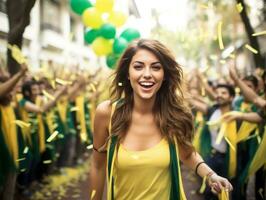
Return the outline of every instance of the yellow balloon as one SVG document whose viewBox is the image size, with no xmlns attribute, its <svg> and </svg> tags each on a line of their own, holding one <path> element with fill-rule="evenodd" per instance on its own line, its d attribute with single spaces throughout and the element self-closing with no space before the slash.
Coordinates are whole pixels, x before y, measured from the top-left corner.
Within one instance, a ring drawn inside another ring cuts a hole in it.
<svg viewBox="0 0 266 200">
<path fill-rule="evenodd" d="M 95 39 L 92 44 L 92 48 L 96 55 L 101 56 L 107 55 L 111 53 L 112 51 L 113 42 L 112 40 L 108 40 L 104 38 L 100 37 L 99 37 Z"/>
<path fill-rule="evenodd" d="M 91 7 L 87 9 L 83 12 L 82 17 L 83 22 L 86 27 L 90 27 L 96 29 L 101 27 L 101 26 L 104 22 L 102 18 L 102 16 L 100 12 L 96 9 L 93 7 Z"/>
<path fill-rule="evenodd" d="M 111 12 L 109 16 L 108 21 L 115 26 L 118 27 L 123 26 L 126 21 L 127 17 L 123 12 L 117 11 L 113 11 L 115 12 Z"/>
<path fill-rule="evenodd" d="M 96 0 L 95 6 L 97 10 L 99 10 L 101 12 L 110 12 L 112 9 L 114 4 L 114 0 Z"/>
</svg>

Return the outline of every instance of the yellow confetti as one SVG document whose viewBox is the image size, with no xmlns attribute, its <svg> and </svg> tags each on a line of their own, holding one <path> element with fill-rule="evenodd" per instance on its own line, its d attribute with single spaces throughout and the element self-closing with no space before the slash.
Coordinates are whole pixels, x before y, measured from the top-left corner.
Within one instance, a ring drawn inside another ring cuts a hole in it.
<svg viewBox="0 0 266 200">
<path fill-rule="evenodd" d="M 42 91 L 42 92 L 47 98 L 51 100 L 55 100 L 55 97 L 48 93 L 47 91 L 43 90 Z"/>
<path fill-rule="evenodd" d="M 19 159 L 15 160 L 18 162 L 25 160 L 27 158 L 21 158 Z"/>
<path fill-rule="evenodd" d="M 47 139 L 47 142 L 51 142 L 58 134 L 59 132 L 58 131 L 54 131 L 52 135 Z"/>
<path fill-rule="evenodd" d="M 208 9 L 208 5 L 204 4 L 200 4 L 200 7 L 204 9 Z"/>
<path fill-rule="evenodd" d="M 21 172 L 25 172 L 27 170 L 24 168 L 19 171 Z"/>
<path fill-rule="evenodd" d="M 227 137 L 224 137 L 224 138 L 234 152 L 236 151 L 234 146 L 232 144 Z"/>
<path fill-rule="evenodd" d="M 44 159 L 43 164 L 48 164 L 52 163 L 52 160 L 45 160 Z"/>
<path fill-rule="evenodd" d="M 93 200 L 94 197 L 96 193 L 96 190 L 93 190 L 91 194 L 91 200 Z"/>
<path fill-rule="evenodd" d="M 203 194 L 206 188 L 206 176 L 203 177 L 205 178 L 203 178 L 201 186 L 199 192 L 201 194 Z"/>
<path fill-rule="evenodd" d="M 220 61 L 221 64 L 225 64 L 226 62 L 227 61 L 223 59 L 221 60 Z"/>
<path fill-rule="evenodd" d="M 27 154 L 29 149 L 30 148 L 26 146 L 23 151 L 23 154 Z"/>
<path fill-rule="evenodd" d="M 63 85 L 70 85 L 73 83 L 71 81 L 67 81 L 57 78 L 56 77 L 56 81 L 55 79 L 56 83 Z"/>
<path fill-rule="evenodd" d="M 253 33 L 252 36 L 256 36 L 265 35 L 266 33 L 266 29 L 265 31 L 257 32 L 258 33 Z"/>
<path fill-rule="evenodd" d="M 243 8 L 242 4 L 240 3 L 239 2 L 236 6 L 237 11 L 240 13 L 242 12 Z"/>
<path fill-rule="evenodd" d="M 79 108 L 77 107 L 73 107 L 69 110 L 72 112 L 77 111 L 79 111 Z"/>
<path fill-rule="evenodd" d="M 245 47 L 246 48 L 252 52 L 252 53 L 257 54 L 258 54 L 258 51 L 254 48 L 252 47 L 248 44 L 246 44 Z"/>
<path fill-rule="evenodd" d="M 235 58 L 235 54 L 232 53 L 228 56 L 233 59 Z"/>
<path fill-rule="evenodd" d="M 89 84 L 89 85 L 93 92 L 96 92 L 96 89 L 93 83 Z"/>
<path fill-rule="evenodd" d="M 218 24 L 217 30 L 218 28 L 217 33 L 218 31 L 218 38 L 219 46 L 221 50 L 225 48 L 224 47 L 222 37 L 222 22 L 221 20 Z"/>
<path fill-rule="evenodd" d="M 258 191 L 258 192 L 263 200 L 263 188 L 260 188 Z"/>
<path fill-rule="evenodd" d="M 10 48 L 11 54 L 14 59 L 15 60 L 20 64 L 26 63 L 26 59 L 23 55 L 21 51 L 17 45 L 12 45 L 8 44 L 7 46 L 9 50 Z"/>
<path fill-rule="evenodd" d="M 29 128 L 31 124 L 20 120 L 14 120 L 14 123 L 19 126 L 19 127 L 24 128 L 24 127 Z"/>
</svg>

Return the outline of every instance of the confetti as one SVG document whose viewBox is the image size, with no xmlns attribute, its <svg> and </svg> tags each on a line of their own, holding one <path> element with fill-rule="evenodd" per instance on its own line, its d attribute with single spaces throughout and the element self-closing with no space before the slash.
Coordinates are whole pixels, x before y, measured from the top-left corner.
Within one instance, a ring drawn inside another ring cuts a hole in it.
<svg viewBox="0 0 266 200">
<path fill-rule="evenodd" d="M 233 59 L 235 58 L 235 54 L 232 53 L 228 56 Z"/>
<path fill-rule="evenodd" d="M 243 7 L 241 3 L 238 3 L 236 6 L 236 8 L 239 14 L 240 13 L 241 13 L 243 9 Z"/>
<path fill-rule="evenodd" d="M 20 127 L 23 128 L 27 127 L 25 128 L 29 128 L 31 124 L 20 120 L 14 120 L 14 123 Z"/>
<path fill-rule="evenodd" d="M 225 64 L 226 62 L 226 60 L 222 60 L 224 59 L 220 60 L 221 65 L 222 64 Z"/>
<path fill-rule="evenodd" d="M 93 148 L 93 144 L 89 145 L 86 147 L 88 150 Z"/>
<path fill-rule="evenodd" d="M 48 164 L 52 163 L 52 160 L 45 160 L 44 159 L 43 164 Z"/>
<path fill-rule="evenodd" d="M 23 151 L 23 154 L 27 154 L 29 149 L 30 148 L 26 146 Z"/>
<path fill-rule="evenodd" d="M 58 135 L 59 132 L 58 131 L 54 131 L 52 135 L 45 141 L 50 142 Z"/>
<path fill-rule="evenodd" d="M 62 85 L 70 85 L 73 83 L 71 81 L 67 81 L 57 78 L 56 78 L 55 82 Z"/>
<path fill-rule="evenodd" d="M 208 5 L 204 4 L 200 4 L 200 7 L 204 9 L 208 9 Z"/>
<path fill-rule="evenodd" d="M 227 137 L 224 137 L 224 138 L 234 152 L 236 151 L 234 146 L 232 144 Z"/>
<path fill-rule="evenodd" d="M 204 176 L 201 187 L 200 188 L 199 193 L 202 194 L 203 194 L 206 188 L 206 176 Z"/>
<path fill-rule="evenodd" d="M 77 107 L 73 107 L 69 110 L 72 112 L 77 111 L 79 111 L 79 108 Z"/>
<path fill-rule="evenodd" d="M 258 191 L 258 192 L 263 200 L 263 188 L 260 188 Z"/>
<path fill-rule="evenodd" d="M 44 95 L 45 96 L 49 99 L 51 100 L 55 100 L 55 97 L 48 93 L 47 91 L 43 90 L 42 91 L 42 92 Z"/>
<path fill-rule="evenodd" d="M 96 190 L 93 190 L 91 194 L 91 199 L 93 199 L 96 193 Z"/>
<path fill-rule="evenodd" d="M 25 160 L 26 158 L 25 157 L 23 158 L 18 159 L 15 161 L 19 162 Z"/>
<path fill-rule="evenodd" d="M 220 50 L 224 49 L 224 47 L 222 37 L 222 22 L 221 20 L 218 24 L 218 28 L 217 26 L 218 31 L 217 29 L 218 35 L 218 39 Z"/>
<path fill-rule="evenodd" d="M 258 33 L 253 33 L 252 36 L 256 36 L 265 35 L 266 33 L 266 29 L 265 31 L 257 32 Z"/>
<path fill-rule="evenodd" d="M 252 53 L 257 54 L 258 54 L 258 51 L 254 48 L 248 44 L 246 44 L 245 47 L 246 48 L 252 52 Z"/>
<path fill-rule="evenodd" d="M 27 170 L 24 168 L 19 171 L 21 172 L 25 172 Z"/>
<path fill-rule="evenodd" d="M 93 83 L 89 84 L 89 85 L 93 92 L 96 92 L 96 89 Z"/>
<path fill-rule="evenodd" d="M 124 85 L 120 82 L 118 84 L 118 86 L 122 87 L 120 86 Z"/>
<path fill-rule="evenodd" d="M 12 45 L 8 44 L 7 46 L 9 50 L 10 48 L 11 54 L 14 59 L 15 60 L 20 64 L 26 63 L 26 60 L 21 51 L 17 45 Z"/>
</svg>

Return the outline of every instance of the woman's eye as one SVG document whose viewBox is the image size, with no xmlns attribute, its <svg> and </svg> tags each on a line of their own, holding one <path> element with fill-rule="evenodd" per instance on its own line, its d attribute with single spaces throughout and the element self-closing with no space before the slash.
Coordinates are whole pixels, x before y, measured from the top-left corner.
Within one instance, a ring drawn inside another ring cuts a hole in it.
<svg viewBox="0 0 266 200">
<path fill-rule="evenodd" d="M 160 70 L 161 68 L 162 67 L 158 65 L 157 66 L 153 66 L 151 67 L 155 70 Z"/>
<path fill-rule="evenodd" d="M 143 67 L 140 65 L 134 65 L 134 69 L 141 69 Z"/>
</svg>

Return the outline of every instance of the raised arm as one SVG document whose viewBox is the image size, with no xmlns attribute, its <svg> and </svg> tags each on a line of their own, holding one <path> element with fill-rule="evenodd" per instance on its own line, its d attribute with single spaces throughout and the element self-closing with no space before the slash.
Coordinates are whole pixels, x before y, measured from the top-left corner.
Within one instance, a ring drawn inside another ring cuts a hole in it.
<svg viewBox="0 0 266 200">
<path fill-rule="evenodd" d="M 39 106 L 29 101 L 28 100 L 25 104 L 25 110 L 28 112 L 40 113 L 45 112 L 55 105 L 56 102 L 60 97 L 66 90 L 66 86 L 65 86 L 61 88 L 57 91 L 55 93 L 53 96 L 55 97 L 53 98 L 55 99 L 51 100 L 42 106 Z"/>
<path fill-rule="evenodd" d="M 20 71 L 18 72 L 5 82 L 0 84 L 0 97 L 1 97 L 7 93 L 9 93 L 20 79 L 23 77 L 27 70 L 27 68 L 26 64 L 22 64 L 21 67 Z"/>
<path fill-rule="evenodd" d="M 198 71 L 196 71 L 196 74 L 201 84 L 204 88 L 208 96 L 211 100 L 215 100 L 216 98 L 216 94 L 214 90 L 213 92 L 213 90 L 210 86 L 207 81 L 202 74 Z"/>
<path fill-rule="evenodd" d="M 194 108 L 198 111 L 202 112 L 203 114 L 207 114 L 208 109 L 208 105 L 204 102 L 198 100 L 194 98 L 188 98 L 189 104 L 193 106 L 193 108 Z"/>
<path fill-rule="evenodd" d="M 223 115 L 222 117 L 224 121 L 229 122 L 235 120 L 240 120 L 247 121 L 253 123 L 260 123 L 262 120 L 261 116 L 257 113 L 255 112 L 243 113 L 245 112 L 231 111 L 233 112 L 229 112 Z"/>
<path fill-rule="evenodd" d="M 249 101 L 253 103 L 257 106 L 261 108 L 265 107 L 266 105 L 266 100 L 262 98 L 258 95 L 257 96 L 256 92 L 251 89 L 241 80 L 237 74 L 237 73 L 236 69 L 234 65 L 231 65 L 229 69 L 230 75 L 230 76 L 235 83 L 240 89 L 242 93 L 248 101 Z"/>
<path fill-rule="evenodd" d="M 90 197 L 91 198 L 92 198 L 91 194 L 95 194 L 93 198 L 93 200 L 101 200 L 104 189 L 105 182 L 106 178 L 106 166 L 107 152 L 101 148 L 105 145 L 107 139 L 109 134 L 108 131 L 108 127 L 110 119 L 111 112 L 111 108 L 110 101 L 106 101 L 100 104 L 99 104 L 96 110 L 95 118 L 94 120 L 93 149 L 91 165 L 90 178 L 91 187 L 89 191 Z"/>
</svg>

